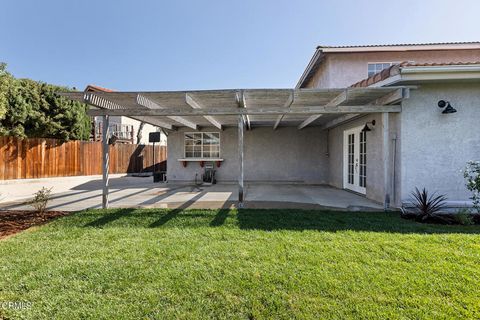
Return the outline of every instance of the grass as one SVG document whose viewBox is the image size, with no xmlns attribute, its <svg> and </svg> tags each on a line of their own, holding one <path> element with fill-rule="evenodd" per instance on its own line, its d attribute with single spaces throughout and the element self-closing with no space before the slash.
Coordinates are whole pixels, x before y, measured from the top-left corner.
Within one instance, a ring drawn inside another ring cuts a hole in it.
<svg viewBox="0 0 480 320">
<path fill-rule="evenodd" d="M 17 310 L 0 306 L 0 318 L 51 319 L 140 319 L 202 318 L 245 319 L 277 318 L 345 319 L 352 318 L 403 319 L 480 318 L 480 228 L 476 226 L 450 226 L 428 225 L 400 219 L 397 214 L 371 213 L 350 213 L 291 210 L 147 210 L 121 209 L 84 211 L 57 220 L 45 226 L 24 232 L 0 242 L 0 302 L 11 301 L 33 302 L 30 308 Z"/>
</svg>

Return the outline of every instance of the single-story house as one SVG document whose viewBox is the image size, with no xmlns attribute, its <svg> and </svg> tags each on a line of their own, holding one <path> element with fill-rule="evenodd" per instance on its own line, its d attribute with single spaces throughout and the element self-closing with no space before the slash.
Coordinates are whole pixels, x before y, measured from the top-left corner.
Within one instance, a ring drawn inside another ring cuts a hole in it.
<svg viewBox="0 0 480 320">
<path fill-rule="evenodd" d="M 399 207 L 409 199 L 411 191 L 416 187 L 445 194 L 451 204 L 461 206 L 471 203 L 461 171 L 469 160 L 480 158 L 480 42 L 461 43 L 382 45 L 383 46 L 318 47 L 294 89 L 249 89 L 161 92 L 68 93 L 69 98 L 85 101 L 97 109 L 90 111 L 92 115 L 101 116 L 108 122 L 108 116 L 131 116 L 154 117 L 158 125 L 168 132 L 168 144 L 167 177 L 170 182 L 193 182 L 204 172 L 206 163 L 215 166 L 217 182 L 239 183 L 239 200 L 242 201 L 244 182 L 292 183 L 299 184 L 324 184 L 352 191 L 389 207 Z"/>
</svg>

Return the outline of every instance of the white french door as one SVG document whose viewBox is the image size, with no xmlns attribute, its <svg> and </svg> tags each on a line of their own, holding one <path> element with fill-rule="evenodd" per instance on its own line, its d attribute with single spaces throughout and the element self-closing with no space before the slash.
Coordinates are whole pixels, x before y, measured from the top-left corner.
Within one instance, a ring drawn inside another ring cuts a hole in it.
<svg viewBox="0 0 480 320">
<path fill-rule="evenodd" d="M 367 133 L 362 131 L 362 127 L 358 127 L 344 131 L 344 169 L 343 173 L 344 183 L 344 188 L 360 193 L 365 194 L 366 192 L 366 159 L 367 161 L 366 152 L 367 152 L 366 143 Z"/>
</svg>

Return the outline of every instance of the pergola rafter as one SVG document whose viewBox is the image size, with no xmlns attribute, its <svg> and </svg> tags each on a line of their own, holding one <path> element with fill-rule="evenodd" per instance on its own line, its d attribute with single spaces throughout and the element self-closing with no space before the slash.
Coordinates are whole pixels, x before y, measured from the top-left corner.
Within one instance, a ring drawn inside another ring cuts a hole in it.
<svg viewBox="0 0 480 320">
<path fill-rule="evenodd" d="M 247 106 L 246 101 L 245 94 L 243 90 L 239 91 L 241 92 L 237 92 L 236 96 L 236 100 L 239 108 L 243 108 L 243 109 L 247 110 Z M 243 115 L 242 113 L 243 121 L 244 121 L 246 125 L 248 130 L 251 130 L 251 126 L 249 114 L 248 113 L 244 113 Z"/>
<path fill-rule="evenodd" d="M 127 108 L 115 102 L 109 101 L 108 99 L 99 96 L 95 93 L 89 92 L 85 92 L 83 98 L 83 102 L 98 108 L 102 110 L 124 110 Z M 175 130 L 173 126 L 170 124 L 160 120 L 161 119 L 150 119 L 147 121 L 142 117 L 135 116 L 131 116 L 133 119 L 150 123 L 152 125 L 158 126 L 170 130 Z"/>
<path fill-rule="evenodd" d="M 186 93 L 185 96 L 186 103 L 195 109 L 203 109 L 203 106 L 191 96 L 191 94 Z M 212 116 L 206 115 L 202 116 L 214 126 L 221 130 L 222 130 L 222 125 L 217 119 Z"/>
<path fill-rule="evenodd" d="M 338 106 L 344 102 L 348 100 L 348 89 L 339 94 L 325 105 L 325 108 L 333 108 Z M 321 114 L 317 114 L 309 117 L 303 122 L 298 126 L 298 129 L 302 129 L 310 124 L 323 115 Z"/>
<path fill-rule="evenodd" d="M 295 94 L 293 89 L 289 96 L 287 100 L 284 105 L 284 108 L 290 108 L 290 107 L 294 102 L 294 100 Z M 274 127 L 273 125 L 273 130 L 277 130 L 276 129 L 282 120 L 284 116 L 284 114 L 283 114 L 279 116 L 275 122 Z"/>
<path fill-rule="evenodd" d="M 151 110 L 158 110 L 165 109 L 165 108 L 159 105 L 159 104 L 140 94 L 138 94 L 137 97 L 137 102 L 138 104 L 147 108 Z M 195 130 L 199 129 L 198 128 L 197 124 L 194 123 L 188 120 L 187 120 L 180 116 L 171 115 L 167 117 L 175 121 Z"/>
<path fill-rule="evenodd" d="M 374 100 L 369 104 L 376 105 L 388 105 L 398 103 L 405 99 L 409 98 L 409 88 L 399 88 L 381 97 Z M 349 114 L 343 115 L 332 120 L 326 123 L 322 127 L 322 129 L 329 129 L 336 126 L 340 125 L 353 120 L 363 115 L 362 114 L 356 113 Z"/>
<path fill-rule="evenodd" d="M 161 116 L 165 117 L 178 116 L 196 116 L 215 115 L 219 116 L 248 115 L 265 115 L 276 116 L 284 114 L 287 115 L 324 114 L 370 113 L 376 113 L 391 112 L 396 113 L 401 112 L 401 105 L 382 106 L 367 104 L 369 105 L 341 106 L 333 108 L 329 108 L 325 106 L 299 107 L 293 108 L 275 108 L 269 107 L 254 109 L 232 109 L 228 108 L 190 109 L 144 109 L 140 110 L 124 109 L 113 110 L 99 109 L 88 110 L 88 114 L 92 116 L 110 115 L 115 116 L 130 116 L 134 115 L 145 116 Z"/>
</svg>

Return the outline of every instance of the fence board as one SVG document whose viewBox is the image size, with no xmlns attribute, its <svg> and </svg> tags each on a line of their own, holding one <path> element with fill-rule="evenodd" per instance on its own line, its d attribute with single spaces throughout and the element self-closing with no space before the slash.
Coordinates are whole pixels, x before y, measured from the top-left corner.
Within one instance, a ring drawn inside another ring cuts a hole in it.
<svg viewBox="0 0 480 320">
<path fill-rule="evenodd" d="M 39 178 L 84 175 L 100 175 L 102 168 L 102 143 L 98 141 L 94 142 L 86 141 L 72 141 L 63 143 L 54 139 L 42 139 L 38 138 L 22 139 L 0 136 L 0 180 Z M 153 167 L 153 147 L 149 145 L 121 144 L 110 146 L 110 173 L 131 173 L 147 171 L 151 171 Z M 156 170 L 166 171 L 166 146 L 155 146 Z"/>
</svg>

